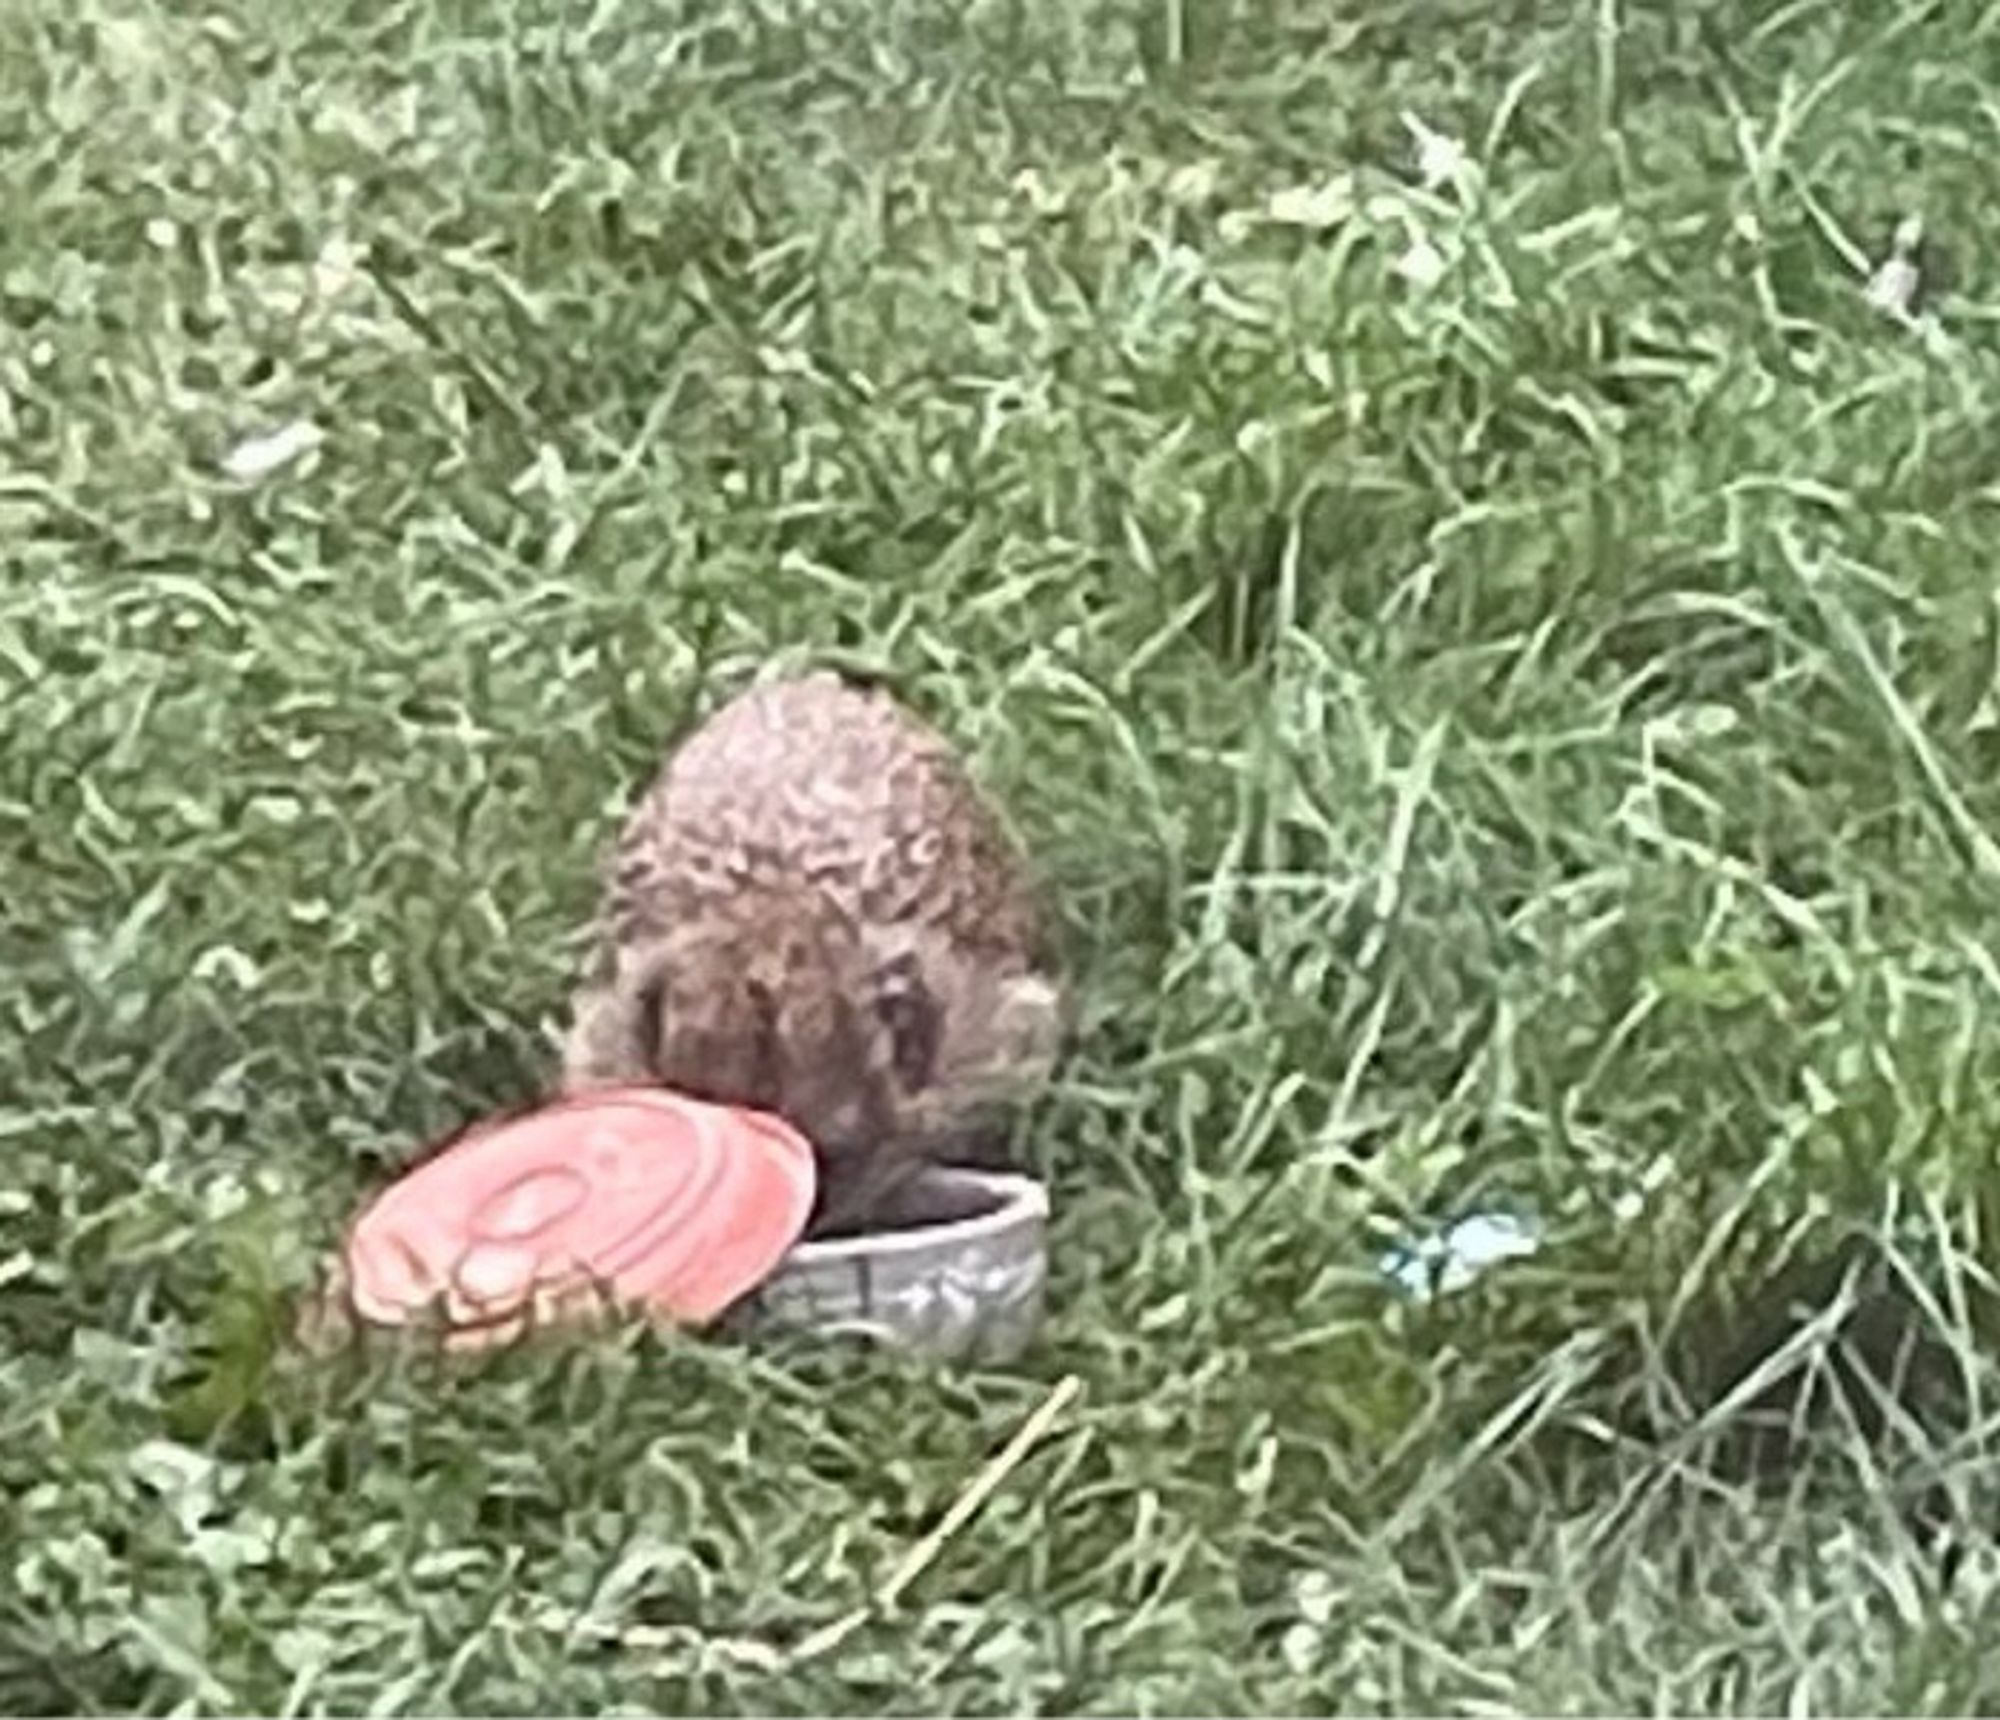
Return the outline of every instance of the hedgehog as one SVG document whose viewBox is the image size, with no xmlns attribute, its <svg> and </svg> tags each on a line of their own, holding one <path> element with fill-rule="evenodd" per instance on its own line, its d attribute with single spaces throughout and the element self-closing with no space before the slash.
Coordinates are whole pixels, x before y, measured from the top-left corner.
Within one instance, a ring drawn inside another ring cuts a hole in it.
<svg viewBox="0 0 2000 1720">
<path fill-rule="evenodd" d="M 1069 1005 L 1024 855 L 947 740 L 883 688 L 826 670 L 760 684 L 724 703 L 676 747 L 630 813 L 607 866 L 591 967 L 579 988 L 563 1053 L 564 1089 L 658 1083 L 700 1098 L 775 1112 L 808 1137 L 818 1162 L 819 1194 L 807 1234 L 826 1238 L 889 1223 L 925 1165 L 991 1156 L 1012 1108 L 1050 1075 L 1064 1037 Z"/>
</svg>

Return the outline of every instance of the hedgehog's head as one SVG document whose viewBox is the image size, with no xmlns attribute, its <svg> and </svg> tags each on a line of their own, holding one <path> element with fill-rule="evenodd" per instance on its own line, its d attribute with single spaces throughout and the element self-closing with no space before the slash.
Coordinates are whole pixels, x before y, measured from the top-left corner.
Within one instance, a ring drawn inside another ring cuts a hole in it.
<svg viewBox="0 0 2000 1720">
<path fill-rule="evenodd" d="M 617 949 L 579 1013 L 565 1072 L 571 1086 L 627 1081 L 657 1082 L 697 1097 L 767 1110 L 784 1117 L 813 1142 L 821 1168 L 820 1230 L 857 1223 L 915 1168 L 1050 1071 L 1062 1034 L 1061 996 L 1051 981 L 903 929 L 858 933 L 844 920 L 770 899 L 749 910 L 725 922 L 689 923 Z"/>
</svg>

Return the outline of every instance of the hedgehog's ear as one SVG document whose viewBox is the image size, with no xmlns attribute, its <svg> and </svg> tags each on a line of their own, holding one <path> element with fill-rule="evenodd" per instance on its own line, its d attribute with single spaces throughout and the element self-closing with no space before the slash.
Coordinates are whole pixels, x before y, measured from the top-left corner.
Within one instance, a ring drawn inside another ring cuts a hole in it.
<svg viewBox="0 0 2000 1720">
<path fill-rule="evenodd" d="M 1053 1070 L 1073 1024 L 1065 990 L 1044 975 L 1029 973 L 1012 977 L 1001 984 L 994 1011 L 995 1039 L 1006 1048 L 1007 1058 L 1030 1080 L 1040 1080 Z"/>
</svg>

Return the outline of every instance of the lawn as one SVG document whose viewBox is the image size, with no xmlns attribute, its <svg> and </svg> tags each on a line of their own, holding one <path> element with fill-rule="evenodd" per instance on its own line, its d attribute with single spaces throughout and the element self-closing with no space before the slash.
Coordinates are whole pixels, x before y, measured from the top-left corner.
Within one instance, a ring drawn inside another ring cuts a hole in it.
<svg viewBox="0 0 2000 1720">
<path fill-rule="evenodd" d="M 0 0 L 0 1710 L 164 1712 L 1113 1711 L 1971 1712 L 2000 1705 L 1991 1309 L 2000 1101 L 2000 367 L 1992 189 L 2000 120 L 2000 8 L 1985 0 L 1355 0 L 337 0 L 323 6 Z M 424 1141 L 545 1082 L 603 842 L 664 743 L 753 671 L 823 657 L 879 668 L 963 745 L 1034 848 L 1084 1001 L 1073 1058 L 1022 1134 L 1057 1203 L 1050 1326 L 1024 1363 L 993 1371 L 631 1330 L 454 1368 L 407 1349 L 311 1358 L 290 1341 L 291 1307 L 356 1201 Z M 1538 1222 L 1542 1248 L 1433 1300 L 1400 1298 L 1376 1269 L 1385 1247 L 1489 1208 Z M 800 1642 L 869 1599 L 1062 1376 L 1082 1392 L 892 1608 L 812 1654 Z M 1910 1380 L 1822 1389 L 1866 1335 L 1920 1338 Z M 1864 290 L 1912 214 L 1924 295 L 1898 316 Z M 1759 1402 L 1794 1432 L 1749 1447 Z"/>
</svg>

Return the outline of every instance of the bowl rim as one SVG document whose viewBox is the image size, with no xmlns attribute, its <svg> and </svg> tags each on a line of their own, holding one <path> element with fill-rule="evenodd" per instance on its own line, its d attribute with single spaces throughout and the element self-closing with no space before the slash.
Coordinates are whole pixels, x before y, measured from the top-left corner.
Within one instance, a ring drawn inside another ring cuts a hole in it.
<svg viewBox="0 0 2000 1720">
<path fill-rule="evenodd" d="M 1014 1172 L 989 1172 L 967 1167 L 937 1166 L 926 1172 L 923 1181 L 994 1193 L 1000 1198 L 992 1210 L 967 1218 L 820 1241 L 801 1241 L 788 1252 L 773 1276 L 779 1276 L 795 1268 L 834 1265 L 864 1257 L 873 1259 L 962 1247 L 967 1243 L 1027 1224 L 1044 1224 L 1050 1214 L 1047 1186 L 1031 1176 Z"/>
</svg>

